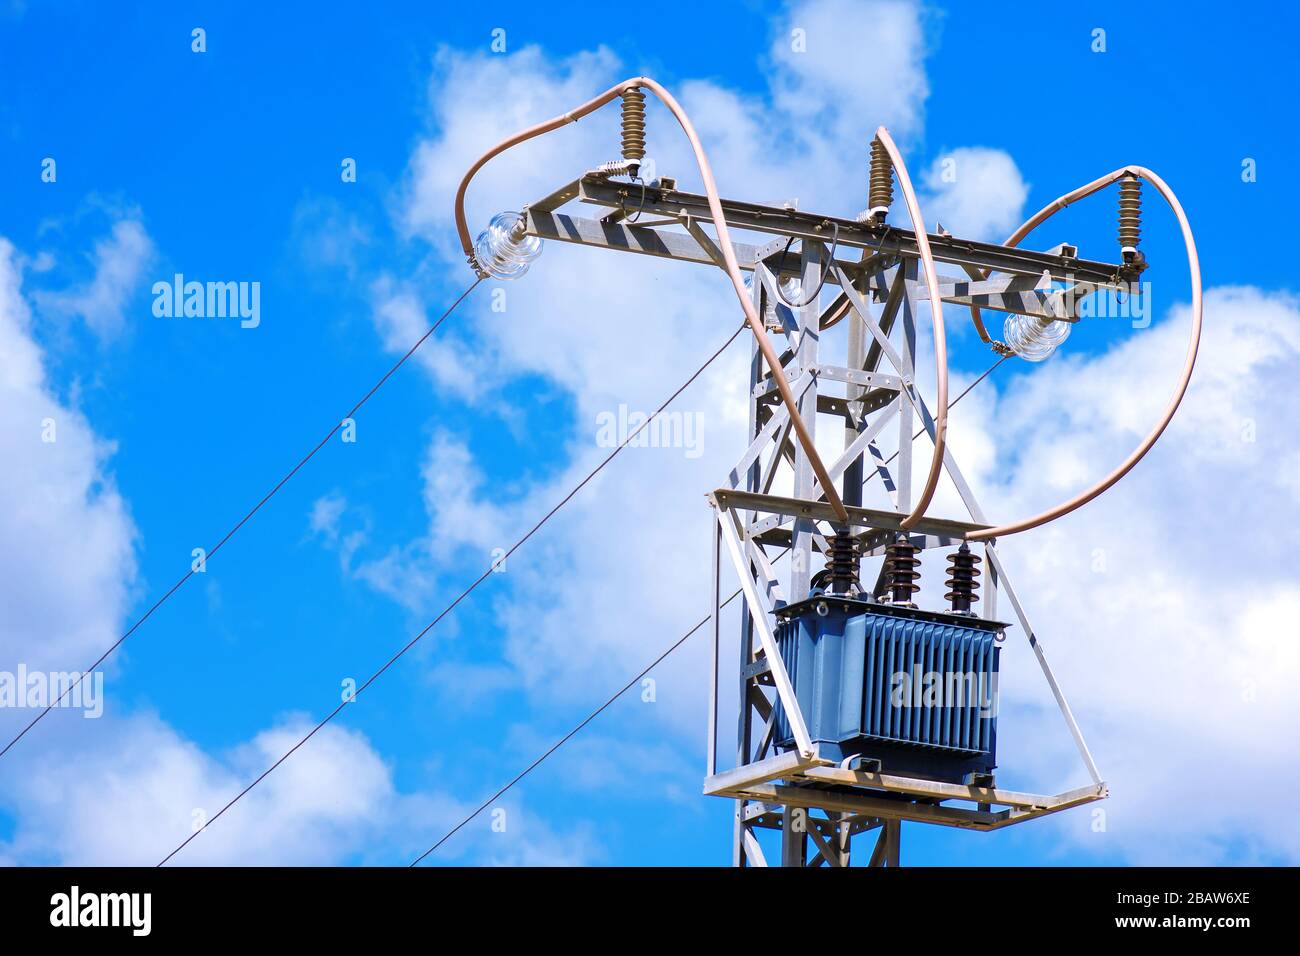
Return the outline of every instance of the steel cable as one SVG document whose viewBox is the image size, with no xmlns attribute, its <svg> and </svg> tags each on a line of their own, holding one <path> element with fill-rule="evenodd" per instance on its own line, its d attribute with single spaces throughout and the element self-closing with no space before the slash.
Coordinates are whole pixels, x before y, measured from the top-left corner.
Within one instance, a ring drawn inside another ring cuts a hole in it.
<svg viewBox="0 0 1300 956">
<path fill-rule="evenodd" d="M 603 459 L 500 557 L 454 599 L 422 630 L 395 653 L 372 675 L 263 772 L 227 803 L 201 828 L 190 835 L 156 865 L 161 867 L 229 810 L 331 721 L 432 629 L 491 575 L 500 561 L 507 560 L 622 451 L 635 437 L 653 421 L 713 363 L 736 339 L 744 329 L 743 324 L 679 387 L 643 422 L 631 432 Z"/>
</svg>

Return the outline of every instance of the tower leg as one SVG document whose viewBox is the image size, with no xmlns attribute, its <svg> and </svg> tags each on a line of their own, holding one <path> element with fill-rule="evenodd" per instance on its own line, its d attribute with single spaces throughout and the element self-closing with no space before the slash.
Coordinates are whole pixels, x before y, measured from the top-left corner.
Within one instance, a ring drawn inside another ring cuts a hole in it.
<svg viewBox="0 0 1300 956">
<path fill-rule="evenodd" d="M 882 820 L 876 844 L 871 857 L 869 865 L 875 867 L 896 867 L 900 865 L 901 836 L 902 820 Z"/>
<path fill-rule="evenodd" d="M 807 867 L 807 841 L 808 813 L 804 807 L 786 807 L 782 816 L 782 867 Z"/>
<path fill-rule="evenodd" d="M 883 829 L 888 835 L 889 841 L 886 853 L 886 866 L 896 867 L 900 866 L 901 847 L 901 836 L 902 820 L 897 820 L 887 821 Z"/>
</svg>

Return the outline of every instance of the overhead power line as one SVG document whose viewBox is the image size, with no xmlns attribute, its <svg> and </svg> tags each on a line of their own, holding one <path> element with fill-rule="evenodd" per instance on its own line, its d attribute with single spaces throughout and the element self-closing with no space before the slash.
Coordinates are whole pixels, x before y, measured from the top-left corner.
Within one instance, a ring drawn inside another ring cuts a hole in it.
<svg viewBox="0 0 1300 956">
<path fill-rule="evenodd" d="M 424 628 L 394 654 L 373 674 L 352 693 L 351 697 L 343 701 L 220 810 L 200 829 L 192 833 L 156 865 L 163 866 L 193 840 L 245 796 L 337 716 L 347 705 L 353 701 L 491 575 L 498 564 L 510 557 L 602 470 L 644 429 L 653 421 L 713 363 L 736 339 L 744 329 L 743 325 L 738 327 L 718 349 L 642 423 L 632 431 L 602 460 L 499 558 L 495 560 Z"/>
<path fill-rule="evenodd" d="M 424 343 L 483 279 L 479 278 L 469 285 L 432 325 L 406 352 L 330 430 L 327 434 L 280 479 L 205 555 L 205 561 L 212 557 L 336 434 L 346 420 L 352 417 Z M 89 667 L 79 673 L 66 689 L 0 750 L 0 759 L 76 687 L 87 673 L 91 673 L 98 667 L 196 573 L 192 565 L 190 570 L 169 589 L 137 620 Z"/>
<path fill-rule="evenodd" d="M 707 615 L 694 626 L 565 735 L 523 770 L 472 811 L 426 851 L 408 865 L 414 868 L 495 801 L 512 788 L 610 706 L 664 660 L 673 653 L 711 619 Z M 742 591 L 738 588 L 719 608 L 728 606 Z"/>
</svg>

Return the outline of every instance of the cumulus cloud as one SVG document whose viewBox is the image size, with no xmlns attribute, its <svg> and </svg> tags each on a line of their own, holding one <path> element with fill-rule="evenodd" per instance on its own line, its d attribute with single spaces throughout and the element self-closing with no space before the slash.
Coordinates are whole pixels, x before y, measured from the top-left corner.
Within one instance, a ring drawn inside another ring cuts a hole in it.
<svg viewBox="0 0 1300 956">
<path fill-rule="evenodd" d="M 7 796 L 20 810 L 12 850 L 23 858 L 84 865 L 149 865 L 157 862 L 205 822 L 307 729 L 305 719 L 297 718 L 267 730 L 224 759 L 213 758 L 158 719 L 140 715 L 110 728 L 93 728 L 102 739 L 92 749 L 82 737 L 76 760 L 65 751 L 60 760 L 40 774 L 23 775 Z M 320 864 L 341 861 L 375 823 L 379 812 L 394 796 L 389 770 L 359 735 L 330 726 L 254 791 L 190 845 L 177 861 L 189 864 L 274 863 Z"/>
<path fill-rule="evenodd" d="M 426 480 L 427 536 L 390 551 L 366 567 L 379 588 L 397 595 L 403 575 L 416 575 L 422 585 L 438 579 L 439 565 L 462 570 L 465 557 L 486 563 L 489 548 L 507 546 L 607 452 L 595 444 L 599 416 L 655 408 L 740 323 L 733 292 L 714 270 L 682 268 L 667 272 L 658 261 L 598 254 L 551 242 L 525 280 L 504 287 L 504 312 L 481 309 L 469 332 L 439 336 L 425 362 L 439 386 L 475 401 L 485 381 L 494 389 L 512 377 L 539 375 L 570 393 L 574 406 L 568 466 L 550 480 L 488 499 L 474 490 L 480 481 L 458 438 L 440 434 L 431 445 Z M 724 355 L 674 407 L 702 421 L 702 457 L 687 456 L 682 449 L 632 448 L 529 544 L 529 556 L 512 559 L 507 574 L 517 599 L 503 606 L 510 660 L 543 699 L 562 693 L 576 660 L 593 676 L 616 680 L 674 638 L 705 606 L 708 591 L 696 560 L 711 520 L 702 498 L 731 467 L 743 441 L 748 343 L 742 340 Z M 884 123 L 907 135 L 917 130 L 927 89 L 924 71 L 925 17 L 915 4 L 818 2 L 797 5 L 774 21 L 767 97 L 742 94 L 710 81 L 688 79 L 672 85 L 702 136 L 725 195 L 799 201 L 800 206 L 855 215 L 865 204 L 864 157 L 875 126 Z M 431 133 L 413 152 L 401 215 L 403 225 L 451 267 L 453 282 L 466 274 L 451 235 L 451 204 L 461 173 L 486 146 L 540 118 L 564 112 L 637 69 L 603 49 L 558 59 L 530 47 L 505 57 L 441 50 L 428 95 Z M 468 217 L 473 224 L 554 190 L 564 179 L 617 154 L 617 109 L 609 109 L 511 151 L 487 165 L 469 192 Z M 374 324 L 393 352 L 418 336 L 431 294 L 417 276 L 376 282 Z M 885 58 L 887 81 L 862 82 L 853 71 L 825 69 L 827 47 L 854 33 L 841 23 L 859 23 Z M 651 150 L 659 172 L 695 182 L 695 165 L 674 121 L 651 100 Z M 694 662 L 689 650 L 665 679 L 686 681 Z M 795 52 L 789 42 L 796 27 L 814 55 Z M 678 712 L 684 729 L 699 716 L 692 704 Z M 573 620 L 607 622 L 575 636 Z M 860 183 L 862 196 L 845 196 L 844 182 Z M 542 570 L 548 563 L 566 568 L 560 576 Z"/>
<path fill-rule="evenodd" d="M 384 346 L 391 353 L 403 355 L 426 333 L 443 310 L 430 314 L 417 290 L 412 283 L 384 274 L 373 281 L 370 286 L 373 322 Z M 489 377 L 490 363 L 481 359 L 476 360 L 463 335 L 445 326 L 426 341 L 413 358 L 440 387 L 451 389 L 471 402 L 479 396 L 484 387 L 484 379 Z"/>
<path fill-rule="evenodd" d="M 1021 211 L 1028 195 L 1028 187 L 1013 159 L 1004 151 L 981 147 L 963 147 L 937 157 L 922 177 L 923 190 L 922 207 L 928 219 L 927 228 L 933 229 L 938 222 L 954 235 L 982 241 L 1003 241 L 1021 222 Z"/>
<path fill-rule="evenodd" d="M 918 123 L 926 89 L 924 62 L 926 18 L 918 4 L 899 2 L 857 3 L 818 0 L 794 6 L 773 21 L 774 39 L 768 76 L 774 90 L 766 97 L 742 94 L 710 81 L 688 79 L 671 83 L 701 135 L 724 195 L 798 202 L 800 206 L 855 216 L 866 205 L 864 160 L 874 128 L 882 122 L 904 129 Z M 440 384 L 474 400 L 474 382 L 533 372 L 569 389 L 581 401 L 600 396 L 581 416 L 620 395 L 644 402 L 654 396 L 689 346 L 702 349 L 712 329 L 726 333 L 737 311 L 729 288 L 714 270 L 680 269 L 666 281 L 661 264 L 632 257 L 605 257 L 594 270 L 591 251 L 551 242 L 526 280 L 503 289 L 502 307 L 478 322 L 474 333 L 440 335 L 425 361 Z M 637 69 L 603 49 L 557 59 L 531 46 L 507 57 L 442 49 L 436 57 L 429 92 L 430 135 L 417 145 L 411 159 L 399 221 L 451 267 L 452 286 L 468 275 L 453 237 L 451 200 L 463 171 L 487 146 L 545 117 L 565 112 Z M 495 158 L 477 176 L 467 198 L 467 218 L 475 230 L 493 214 L 543 196 L 571 177 L 617 154 L 618 110 L 610 107 Z M 425 314 L 446 296 L 444 282 L 433 292 L 416 277 L 383 276 L 374 284 L 374 323 L 389 351 L 404 350 L 423 329 Z M 650 147 L 659 172 L 690 184 L 697 180 L 694 160 L 674 120 L 650 97 Z M 825 66 L 836 57 L 791 50 L 789 31 L 798 28 L 811 49 L 871 36 L 873 55 L 888 58 L 869 84 L 858 78 L 863 72 Z M 971 168 L 944 194 L 973 207 L 965 193 L 1017 175 L 1009 157 L 999 164 L 993 150 L 965 150 Z M 792 107 L 792 87 L 801 87 L 836 120 Z M 998 196 L 1012 207 L 1002 215 L 1019 216 L 1022 199 L 1003 189 Z M 520 335 L 520 316 L 528 316 L 538 334 Z M 575 269 L 583 271 L 584 283 L 568 282 Z M 573 321 L 572 316 L 599 316 L 602 321 Z"/>
<path fill-rule="evenodd" d="M 218 820 L 215 813 L 311 728 L 310 718 L 290 714 L 227 753 L 208 753 L 153 715 L 139 714 L 123 720 L 99 721 L 60 748 L 58 760 L 17 753 L 19 771 L 8 776 L 2 799 L 18 812 L 13 838 L 0 845 L 0 859 L 63 865 L 149 865 L 156 864 L 198 828 L 211 824 L 173 859 L 176 865 L 336 865 L 350 863 L 399 864 L 409 862 L 469 812 L 470 806 L 440 790 L 401 792 L 394 785 L 391 769 L 364 735 L 337 724 L 329 725 Z M 585 830 L 559 834 L 515 801 L 509 807 L 509 827 L 496 833 L 485 815 L 433 861 L 463 859 L 512 865 L 569 865 L 591 862 L 598 851 Z"/>
<path fill-rule="evenodd" d="M 1293 541 L 1279 530 L 1300 521 L 1300 499 L 1292 477 L 1277 468 L 1294 442 L 1289 424 L 1300 410 L 1293 370 L 1300 355 L 1300 299 L 1250 288 L 1219 288 L 1208 293 L 1200 362 L 1183 408 L 1156 449 L 1108 496 L 1056 525 L 1006 541 L 1002 546 L 1019 589 L 1031 597 L 1030 609 L 1113 791 L 1104 832 L 1094 832 L 1087 814 L 1061 823 L 1085 850 L 1120 851 L 1137 862 L 1295 861 L 1300 858 L 1300 828 L 1275 812 L 1298 782 L 1289 728 L 1300 724 L 1300 702 L 1290 690 L 1300 678 L 1300 653 L 1289 638 L 1300 591 L 1288 570 Z M 1179 371 L 1190 316 L 1183 305 L 1150 329 L 1132 331 L 1102 356 L 1062 359 L 1008 384 L 984 424 L 1000 456 L 977 476 L 989 511 L 1000 518 L 1029 513 L 1065 498 L 1125 456 L 1161 411 Z M 1003 759 L 1040 763 L 1038 781 L 1059 783 L 1075 758 L 1063 734 L 1024 741 Z M 1012 686 L 1012 701 L 1038 701 L 1046 728 L 1056 727 L 1054 708 L 1032 670 Z M 1230 783 L 1231 805 L 1205 796 L 1205 774 Z M 1048 739 L 1060 745 L 1048 758 L 1030 753 Z"/>
<path fill-rule="evenodd" d="M 99 437 L 81 413 L 57 395 L 46 374 L 44 356 L 32 333 L 31 309 L 23 293 L 17 252 L 8 241 L 0 238 L 0 461 L 0 496 L 7 504 L 0 513 L 0 604 L 7 610 L 0 621 L 0 668 L 12 671 L 20 662 L 33 669 L 65 670 L 86 664 L 116 639 L 135 575 L 134 526 L 108 466 L 115 447 Z M 14 716 L 5 712 L 0 725 L 10 727 Z"/>
<path fill-rule="evenodd" d="M 771 76 L 774 103 L 779 109 L 807 123 L 801 135 L 824 141 L 828 129 L 837 140 L 850 141 L 862 138 L 864 121 L 887 126 L 901 135 L 913 133 L 919 126 L 929 86 L 923 64 L 926 47 L 927 15 L 920 5 L 906 0 L 880 0 L 865 3 L 846 0 L 813 0 L 793 5 L 776 21 L 780 25 L 771 51 L 775 66 Z"/>
</svg>

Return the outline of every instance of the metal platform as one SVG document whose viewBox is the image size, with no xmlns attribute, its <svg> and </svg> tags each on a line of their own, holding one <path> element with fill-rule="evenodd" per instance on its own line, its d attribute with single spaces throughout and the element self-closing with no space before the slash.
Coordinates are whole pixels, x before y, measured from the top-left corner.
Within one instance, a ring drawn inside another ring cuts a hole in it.
<svg viewBox="0 0 1300 956">
<path fill-rule="evenodd" d="M 856 818 L 907 820 L 975 830 L 999 829 L 1106 798 L 1109 789 L 1101 782 L 1052 796 L 987 787 L 956 785 L 917 778 L 840 769 L 831 761 L 804 758 L 793 751 L 707 777 L 704 784 L 704 794 L 760 803 L 764 807 L 750 814 L 752 818 L 779 811 L 781 805 L 830 810 Z"/>
</svg>

